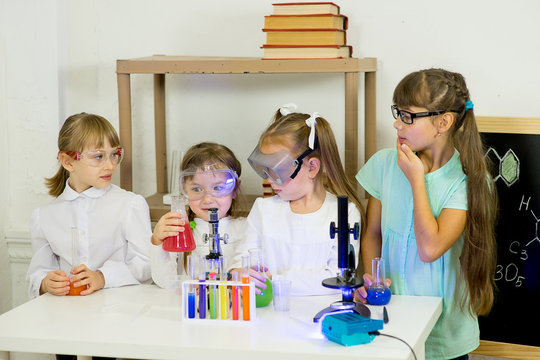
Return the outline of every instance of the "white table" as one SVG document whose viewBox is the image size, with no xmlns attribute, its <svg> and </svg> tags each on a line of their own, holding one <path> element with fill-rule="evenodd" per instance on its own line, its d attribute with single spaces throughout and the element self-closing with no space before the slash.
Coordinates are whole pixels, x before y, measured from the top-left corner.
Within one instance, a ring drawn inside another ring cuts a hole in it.
<svg viewBox="0 0 540 360">
<path fill-rule="evenodd" d="M 402 342 L 386 337 L 377 337 L 369 344 L 345 347 L 327 340 L 321 332 L 320 325 L 312 322 L 313 316 L 320 310 L 339 298 L 339 296 L 300 297 L 291 299 L 291 310 L 287 312 L 275 312 L 271 306 L 257 309 L 257 319 L 251 322 L 238 322 L 214 320 L 181 320 L 180 297 L 171 290 L 161 289 L 152 285 L 140 285 L 98 291 L 87 297 L 58 297 L 46 294 L 24 304 L 0 316 L 0 358 L 9 359 L 9 351 L 45 353 L 59 353 L 145 359 L 233 359 L 268 360 L 305 359 L 413 359 L 411 352 Z M 419 359 L 424 359 L 424 342 L 441 313 L 442 303 L 441 298 L 429 297 L 393 296 L 388 306 L 389 321 L 381 332 L 400 337 L 413 347 Z M 380 314 L 379 308 L 372 307 L 372 318 Z"/>
</svg>

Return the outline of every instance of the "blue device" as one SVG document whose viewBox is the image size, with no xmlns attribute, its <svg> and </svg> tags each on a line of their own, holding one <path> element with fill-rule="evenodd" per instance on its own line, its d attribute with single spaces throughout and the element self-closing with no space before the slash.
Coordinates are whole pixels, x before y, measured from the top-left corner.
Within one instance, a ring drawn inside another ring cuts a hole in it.
<svg viewBox="0 0 540 360">
<path fill-rule="evenodd" d="M 329 314 L 325 316 L 322 322 L 322 332 L 329 340 L 345 346 L 349 346 L 368 343 L 372 341 L 376 336 L 373 332 L 383 329 L 383 320 L 374 320 L 363 316 L 355 312 L 351 311 L 349 312 L 342 312 L 334 314 Z"/>
</svg>

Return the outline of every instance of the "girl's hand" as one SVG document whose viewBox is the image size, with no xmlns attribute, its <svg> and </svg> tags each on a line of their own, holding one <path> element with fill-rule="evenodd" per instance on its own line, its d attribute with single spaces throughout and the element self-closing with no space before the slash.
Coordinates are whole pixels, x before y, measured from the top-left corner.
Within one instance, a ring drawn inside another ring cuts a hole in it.
<svg viewBox="0 0 540 360">
<path fill-rule="evenodd" d="M 359 302 L 365 304 L 367 303 L 367 293 L 366 289 L 370 287 L 371 286 L 373 282 L 371 274 L 365 273 L 363 276 L 364 282 L 364 286 L 361 287 L 355 290 L 354 297 L 354 301 Z M 391 284 L 391 280 L 387 278 L 386 280 L 385 278 L 385 285 L 389 288 Z"/>
<path fill-rule="evenodd" d="M 87 289 L 81 292 L 80 295 L 88 295 L 94 292 L 103 288 L 105 284 L 105 280 L 103 274 L 98 271 L 95 272 L 89 269 L 83 264 L 82 264 L 70 270 L 72 275 L 70 281 L 73 282 L 75 287 L 86 285 L 88 286 Z"/>
<path fill-rule="evenodd" d="M 187 219 L 182 219 L 182 215 L 177 212 L 168 212 L 160 218 L 154 229 L 153 234 L 151 240 L 152 244 L 157 246 L 161 245 L 166 237 L 172 236 L 176 236 L 180 232 L 184 231 L 184 226 L 187 222 Z"/>
<path fill-rule="evenodd" d="M 262 270 L 265 272 L 259 272 L 251 268 L 250 271 L 250 282 L 254 283 L 255 285 L 255 292 L 256 294 L 260 294 L 262 288 L 263 290 L 267 287 L 265 283 L 267 278 L 271 280 L 272 276 L 270 272 L 269 274 L 267 267 Z"/>
<path fill-rule="evenodd" d="M 424 166 L 421 160 L 411 149 L 406 143 L 400 144 L 399 138 L 397 138 L 397 163 L 399 167 L 407 178 L 411 184 L 419 179 L 423 179 L 424 173 Z"/>
<path fill-rule="evenodd" d="M 267 278 L 271 280 L 272 276 L 270 272 L 265 267 L 264 273 L 260 273 L 252 268 L 250 270 L 250 283 L 255 283 L 255 290 L 256 294 L 260 294 L 262 289 L 266 289 L 266 285 L 265 283 Z M 238 281 L 241 281 L 241 268 L 235 268 L 230 270 L 231 275 L 234 272 L 238 273 Z"/>
<path fill-rule="evenodd" d="M 54 295 L 61 296 L 67 295 L 69 292 L 69 286 L 70 282 L 69 279 L 63 271 L 59 270 L 55 270 L 48 273 L 42 281 L 40 289 L 40 295 L 48 292 Z"/>
</svg>

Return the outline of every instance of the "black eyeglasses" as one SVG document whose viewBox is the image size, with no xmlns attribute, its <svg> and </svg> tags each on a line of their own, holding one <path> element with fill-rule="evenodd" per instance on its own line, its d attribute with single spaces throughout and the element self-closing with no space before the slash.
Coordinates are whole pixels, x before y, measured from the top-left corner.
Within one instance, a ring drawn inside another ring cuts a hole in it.
<svg viewBox="0 0 540 360">
<path fill-rule="evenodd" d="M 431 116 L 437 115 L 447 112 L 443 110 L 432 111 L 428 112 L 423 112 L 413 113 L 403 110 L 398 109 L 397 105 L 392 105 L 391 108 L 394 119 L 398 119 L 398 115 L 400 117 L 401 121 L 407 124 L 412 124 L 415 118 Z"/>
</svg>

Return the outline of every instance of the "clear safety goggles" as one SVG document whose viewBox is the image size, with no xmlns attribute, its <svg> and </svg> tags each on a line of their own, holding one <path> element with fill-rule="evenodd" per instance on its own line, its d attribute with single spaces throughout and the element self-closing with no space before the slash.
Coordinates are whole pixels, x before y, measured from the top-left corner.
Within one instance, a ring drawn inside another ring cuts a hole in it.
<svg viewBox="0 0 540 360">
<path fill-rule="evenodd" d="M 203 169 L 201 170 L 189 171 L 189 170 L 181 172 L 180 177 L 180 191 L 190 200 L 199 200 L 206 196 L 221 197 L 228 195 L 235 189 L 238 177 L 235 171 L 228 169 Z"/>
<path fill-rule="evenodd" d="M 85 152 L 63 151 L 59 151 L 58 156 L 59 159 L 61 153 L 64 153 L 78 161 L 82 161 L 93 167 L 100 167 L 104 165 L 109 159 L 113 165 L 117 165 L 121 163 L 124 153 L 123 147 L 118 147 L 112 151 L 108 152 L 103 150 L 89 151 Z"/>
<path fill-rule="evenodd" d="M 269 178 L 275 183 L 280 185 L 291 179 L 294 179 L 300 170 L 302 165 L 303 159 L 310 154 L 314 150 L 308 149 L 297 158 L 295 160 L 286 149 L 270 154 L 261 154 L 257 145 L 248 158 L 248 162 L 258 175 L 265 179 Z"/>
</svg>

